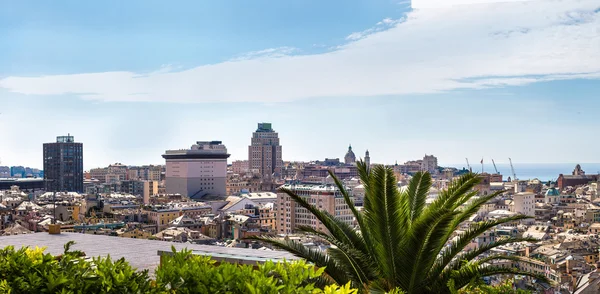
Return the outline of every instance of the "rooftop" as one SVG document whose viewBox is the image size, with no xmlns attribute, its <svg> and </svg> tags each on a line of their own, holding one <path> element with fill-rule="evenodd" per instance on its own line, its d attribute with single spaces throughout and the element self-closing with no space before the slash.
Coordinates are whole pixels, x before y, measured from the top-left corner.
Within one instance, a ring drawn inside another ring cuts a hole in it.
<svg viewBox="0 0 600 294">
<path fill-rule="evenodd" d="M 272 124 L 270 123 L 258 123 L 258 127 L 256 131 L 257 132 L 274 132 L 274 130 L 272 128 Z"/>
<path fill-rule="evenodd" d="M 162 241 L 138 239 L 75 233 L 62 233 L 58 235 L 51 235 L 47 233 L 36 233 L 19 235 L 6 236 L 0 237 L 0 249 L 10 245 L 19 248 L 23 246 L 36 247 L 47 247 L 46 252 L 56 255 L 60 254 L 64 251 L 63 245 L 72 240 L 77 243 L 72 246 L 73 250 L 82 250 L 88 256 L 93 257 L 110 255 L 114 259 L 124 258 L 134 267 L 141 270 L 148 269 L 152 272 L 158 266 L 160 261 L 159 252 L 170 252 L 173 245 L 176 250 L 188 249 L 199 255 L 208 255 L 218 260 L 223 260 L 231 262 L 254 263 L 269 260 L 277 261 L 299 259 L 291 254 L 283 251 L 271 251 L 241 248 L 231 248 L 216 246 L 169 242 Z"/>
</svg>

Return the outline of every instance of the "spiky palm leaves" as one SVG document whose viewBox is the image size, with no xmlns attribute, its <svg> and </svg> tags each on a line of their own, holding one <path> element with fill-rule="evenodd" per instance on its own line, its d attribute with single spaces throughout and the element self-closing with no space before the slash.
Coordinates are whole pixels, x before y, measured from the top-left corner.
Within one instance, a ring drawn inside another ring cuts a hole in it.
<svg viewBox="0 0 600 294">
<path fill-rule="evenodd" d="M 399 191 L 397 181 L 391 169 L 380 166 L 369 169 L 362 161 L 357 163 L 359 173 L 365 192 L 364 207 L 361 213 L 356 209 L 342 183 L 331 174 L 358 223 L 358 229 L 353 228 L 325 211 L 321 211 L 290 190 L 281 189 L 299 205 L 309 211 L 327 228 L 327 232 L 318 231 L 308 226 L 300 226 L 296 230 L 323 238 L 334 245 L 325 252 L 310 249 L 297 242 L 288 240 L 283 241 L 264 236 L 255 238 L 288 251 L 311 262 L 320 267 L 326 267 L 326 275 L 339 284 L 350 282 L 361 290 L 374 290 L 387 291 L 398 288 L 408 293 L 450 293 L 449 283 L 458 289 L 481 277 L 502 274 L 512 274 L 533 275 L 514 268 L 490 266 L 491 262 L 502 260 L 514 261 L 518 258 L 488 254 L 491 249 L 510 243 L 535 240 L 528 238 L 506 238 L 470 251 L 464 250 L 472 240 L 495 226 L 521 220 L 528 217 L 519 215 L 496 220 L 473 223 L 455 239 L 451 240 L 460 226 L 477 212 L 481 206 L 499 194 L 493 194 L 477 198 L 473 188 L 481 181 L 477 174 L 467 174 L 455 181 L 430 204 L 426 206 L 426 199 L 432 184 L 430 173 L 417 173 L 411 180 L 406 190 Z"/>
</svg>

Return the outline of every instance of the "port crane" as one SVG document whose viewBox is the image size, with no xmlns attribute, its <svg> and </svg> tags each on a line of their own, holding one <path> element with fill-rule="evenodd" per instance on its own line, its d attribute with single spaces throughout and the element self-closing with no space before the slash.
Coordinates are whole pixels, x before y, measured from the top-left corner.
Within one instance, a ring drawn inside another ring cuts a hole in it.
<svg viewBox="0 0 600 294">
<path fill-rule="evenodd" d="M 493 159 L 490 161 L 492 161 L 496 174 L 500 174 L 498 170 L 497 169 L 496 165 Z"/>
<path fill-rule="evenodd" d="M 518 180 L 516 176 L 516 175 L 512 161 L 512 160 L 510 157 L 509 160 L 510 164 L 513 177 L 513 181 L 514 181 Z"/>
</svg>

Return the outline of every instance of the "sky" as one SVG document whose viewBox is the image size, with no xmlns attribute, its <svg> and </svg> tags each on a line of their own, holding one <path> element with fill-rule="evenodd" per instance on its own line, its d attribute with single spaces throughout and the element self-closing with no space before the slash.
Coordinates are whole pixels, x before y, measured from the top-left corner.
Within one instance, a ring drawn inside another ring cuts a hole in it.
<svg viewBox="0 0 600 294">
<path fill-rule="evenodd" d="M 68 133 L 84 144 L 84 168 L 88 169 L 116 162 L 132 165 L 163 163 L 164 150 L 188 148 L 196 141 L 220 140 L 227 146 L 231 160 L 246 159 L 250 137 L 259 122 L 271 122 L 281 138 L 284 160 L 310 160 L 343 157 L 350 143 L 360 158 L 368 148 L 372 162 L 385 163 L 402 162 L 434 153 L 442 164 L 494 158 L 498 163 L 513 161 L 531 163 L 599 163 L 600 94 L 600 2 L 596 0 L 554 0 L 516 1 L 462 0 L 460 5 L 430 5 L 438 0 L 393 0 L 185 1 L 121 0 L 93 1 L 58 0 L 50 2 L 0 0 L 0 164 L 42 167 L 42 144 Z"/>
</svg>

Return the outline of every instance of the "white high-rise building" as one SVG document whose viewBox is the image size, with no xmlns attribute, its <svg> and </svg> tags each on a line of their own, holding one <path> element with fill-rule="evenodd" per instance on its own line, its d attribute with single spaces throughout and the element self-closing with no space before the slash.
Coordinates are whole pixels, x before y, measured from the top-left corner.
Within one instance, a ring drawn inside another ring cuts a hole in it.
<svg viewBox="0 0 600 294">
<path fill-rule="evenodd" d="M 166 175 L 165 179 L 166 193 L 171 194 L 180 194 L 184 196 L 195 198 L 200 198 L 207 195 L 218 196 L 226 195 L 227 158 L 230 156 L 221 141 L 199 141 L 189 149 L 181 150 L 168 150 L 162 156 L 166 161 Z"/>
</svg>

